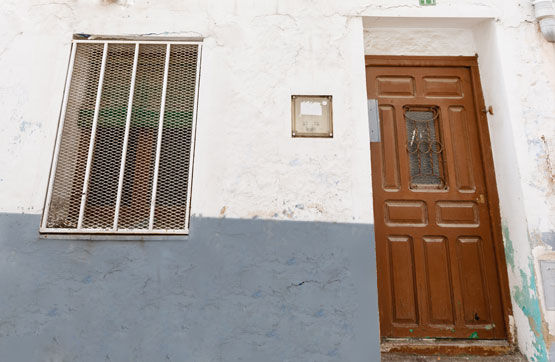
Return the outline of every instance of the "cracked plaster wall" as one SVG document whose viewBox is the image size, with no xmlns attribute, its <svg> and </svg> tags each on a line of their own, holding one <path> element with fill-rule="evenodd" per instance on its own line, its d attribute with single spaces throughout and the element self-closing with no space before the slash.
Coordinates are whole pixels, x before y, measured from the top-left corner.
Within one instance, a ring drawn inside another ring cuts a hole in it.
<svg viewBox="0 0 555 362">
<path fill-rule="evenodd" d="M 431 30 L 424 38 L 455 39 L 446 49 L 427 42 L 402 41 L 403 29 L 393 44 L 403 44 L 407 52 L 446 55 L 479 53 L 486 104 L 492 104 L 496 114 L 489 119 L 500 198 L 518 345 L 531 360 L 546 358 L 545 345 L 552 344 L 555 315 L 542 309 L 533 316 L 530 311 L 543 302 L 536 296 L 542 292 L 540 275 L 535 271 L 536 260 L 553 258 L 555 206 L 553 175 L 555 147 L 555 50 L 540 35 L 528 1 L 468 1 L 444 0 L 435 7 L 419 7 L 416 0 L 369 1 L 258 1 L 250 0 L 222 1 L 64 0 L 4 0 L 0 9 L 0 110 L 0 142 L 3 151 L 0 160 L 0 212 L 41 214 L 67 64 L 71 34 L 78 32 L 98 34 L 148 34 L 164 36 L 204 37 L 192 211 L 197 216 L 227 218 L 251 218 L 372 224 L 364 82 L 363 43 L 370 41 L 375 52 L 387 52 L 387 41 L 379 43 L 363 38 L 362 17 L 467 17 L 494 20 L 459 31 L 438 35 Z M 290 95 L 297 93 L 333 94 L 334 98 L 334 138 L 330 140 L 290 139 Z M 470 47 L 469 28 L 475 41 Z M 400 52 L 400 46 L 386 53 Z"/>
<path fill-rule="evenodd" d="M 373 228 L 367 224 L 202 218 L 194 217 L 191 222 L 191 234 L 187 240 L 139 242 L 135 241 L 87 241 L 38 239 L 39 215 L 0 214 L 0 361 L 42 361 L 94 362 L 101 361 L 209 361 L 214 362 L 253 361 L 312 361 L 316 362 L 349 361 L 379 361 L 379 344 L 377 304 L 374 280 L 368 277 L 375 272 L 375 255 L 371 246 Z"/>
<path fill-rule="evenodd" d="M 543 309 L 542 281 L 538 266 L 538 259 L 553 258 L 551 238 L 555 230 L 555 199 L 551 169 L 553 162 L 548 156 L 555 146 L 555 46 L 545 41 L 533 20 L 532 8 L 529 3 L 507 2 L 503 8 L 502 20 L 483 26 L 476 31 L 476 39 L 482 39 L 482 51 L 498 64 L 497 69 L 488 70 L 488 77 L 482 79 L 486 95 L 486 102 L 502 112 L 488 118 L 498 182 L 504 239 L 519 346 L 531 360 L 540 361 L 555 357 L 555 350 L 546 351 L 553 343 L 553 329 L 555 325 L 555 314 Z M 488 44 L 482 37 L 489 32 L 497 39 Z M 529 322 L 529 328 L 524 324 L 525 319 Z M 498 56 L 492 56 L 491 52 L 497 52 Z M 502 80 L 494 80 L 501 76 Z"/>
<path fill-rule="evenodd" d="M 371 189 L 362 40 L 362 19 L 344 16 L 328 6 L 325 13 L 312 11 L 313 5 L 254 1 L 221 2 L 173 1 L 151 2 L 49 1 L 3 1 L 0 10 L 0 105 L 4 112 L 0 116 L 0 211 L 9 213 L 0 216 L 0 334 L 0 360 L 91 361 L 352 361 L 379 360 L 375 256 L 373 250 Z M 191 236 L 186 240 L 156 242 L 114 241 L 38 240 L 37 229 L 45 192 L 70 47 L 72 33 L 115 34 L 142 34 L 183 37 L 204 37 L 192 207 Z M 333 94 L 334 139 L 290 139 L 290 96 L 304 94 Z"/>
</svg>

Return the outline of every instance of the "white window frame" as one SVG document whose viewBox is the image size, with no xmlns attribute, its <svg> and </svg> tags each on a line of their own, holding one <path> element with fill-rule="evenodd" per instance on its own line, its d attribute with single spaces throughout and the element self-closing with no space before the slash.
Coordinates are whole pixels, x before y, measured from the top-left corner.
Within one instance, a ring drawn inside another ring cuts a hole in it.
<svg viewBox="0 0 555 362">
<path fill-rule="evenodd" d="M 85 234 L 144 235 L 189 235 L 190 221 L 191 196 L 194 162 L 196 131 L 198 100 L 202 51 L 202 41 L 158 40 L 89 40 L 73 39 L 71 45 L 71 52 L 66 79 L 54 150 L 52 158 L 48 185 L 39 232 L 46 235 L 51 234 L 74 234 L 81 235 Z M 139 48 L 140 44 L 159 44 L 166 45 L 166 54 L 158 134 L 157 140 L 149 223 L 148 229 L 121 229 L 117 228 L 122 191 L 124 170 L 132 109 L 135 80 L 137 71 Z M 169 64 L 171 45 L 194 45 L 198 46 L 191 138 L 191 147 L 189 161 L 185 224 L 183 229 L 154 229 L 154 215 L 161 149 L 162 133 Z M 92 154 L 91 150 L 94 146 L 94 141 L 98 117 L 108 46 L 110 44 L 135 44 L 135 49 L 133 67 L 126 121 L 125 137 L 123 143 L 117 198 L 114 216 L 114 226 L 110 228 L 82 228 L 86 198 L 92 162 Z M 77 228 L 48 228 L 47 223 L 49 214 L 54 182 L 68 102 L 77 45 L 81 43 L 102 43 L 104 47 L 91 133 L 91 140 L 88 155 L 78 224 Z"/>
</svg>

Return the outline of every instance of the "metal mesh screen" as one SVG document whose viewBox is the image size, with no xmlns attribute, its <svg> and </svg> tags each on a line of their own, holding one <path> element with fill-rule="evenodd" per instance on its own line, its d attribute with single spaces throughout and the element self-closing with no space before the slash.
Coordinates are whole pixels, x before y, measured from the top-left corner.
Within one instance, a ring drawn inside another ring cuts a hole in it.
<svg viewBox="0 0 555 362">
<path fill-rule="evenodd" d="M 189 187 L 194 124 L 199 45 L 192 43 L 151 43 L 117 42 L 103 43 L 75 42 L 72 57 L 73 66 L 70 71 L 56 152 L 56 158 L 50 183 L 42 230 L 48 232 L 186 232 L 188 227 Z"/>
<path fill-rule="evenodd" d="M 122 151 L 131 77 L 132 73 L 134 45 L 130 44 L 109 44 L 108 49 L 96 133 L 92 159 L 92 164 L 84 214 L 83 228 L 111 228 L 113 224 L 117 195 L 118 180 Z M 94 114 L 94 109 L 81 111 Z"/>
<path fill-rule="evenodd" d="M 166 46 L 162 45 L 140 45 L 137 73 L 130 128 L 129 139 L 124 177 L 120 219 L 120 227 L 128 229 L 147 229 L 149 225 L 150 210 L 158 131 L 165 64 Z"/>
<path fill-rule="evenodd" d="M 422 187 L 443 188 L 445 185 L 442 166 L 441 168 L 443 146 L 437 134 L 436 128 L 439 114 L 435 108 L 428 110 L 405 110 L 405 115 L 407 131 L 407 149 L 409 160 L 410 178 L 411 182 L 410 186 L 412 189 Z"/>
<path fill-rule="evenodd" d="M 75 59 L 66 110 L 58 157 L 47 222 L 47 228 L 77 228 L 78 222 L 82 190 L 87 159 L 88 143 L 90 138 L 103 50 L 103 44 L 91 44 L 91 46 L 76 47 Z M 87 110 L 94 110 L 88 113 Z"/>
<path fill-rule="evenodd" d="M 163 129 L 156 201 L 154 228 L 159 229 L 169 229 L 180 228 L 185 224 L 187 201 L 188 173 L 191 148 L 194 102 L 194 77 L 196 73 L 196 62 L 190 60 L 197 59 L 197 48 L 189 46 L 176 46 L 171 49 L 164 121 Z"/>
</svg>

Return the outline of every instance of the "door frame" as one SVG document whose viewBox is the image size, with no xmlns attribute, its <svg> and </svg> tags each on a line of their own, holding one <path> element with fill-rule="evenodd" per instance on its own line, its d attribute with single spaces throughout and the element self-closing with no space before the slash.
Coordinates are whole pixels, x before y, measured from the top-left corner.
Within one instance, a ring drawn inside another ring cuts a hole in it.
<svg viewBox="0 0 555 362">
<path fill-rule="evenodd" d="M 482 155 L 481 160 L 483 166 L 489 214 L 493 239 L 493 244 L 497 265 L 497 271 L 500 285 L 501 303 L 507 339 L 511 350 L 514 346 L 515 340 L 509 319 L 513 315 L 505 253 L 502 234 L 498 192 L 489 131 L 486 108 L 481 85 L 478 64 L 478 56 L 400 56 L 378 55 L 365 55 L 365 75 L 367 67 L 394 66 L 427 67 L 464 67 L 470 69 L 471 85 L 473 91 L 474 109 L 478 125 L 479 143 Z M 427 347 L 414 349 L 405 344 L 405 348 L 398 348 L 388 349 L 392 352 L 409 352 L 426 353 Z M 477 350 L 473 348 L 471 354 L 498 354 L 491 350 Z M 450 354 L 448 349 L 439 347 L 432 348 L 435 352 L 441 349 L 443 353 Z M 462 354 L 469 351 L 461 351 Z"/>
</svg>

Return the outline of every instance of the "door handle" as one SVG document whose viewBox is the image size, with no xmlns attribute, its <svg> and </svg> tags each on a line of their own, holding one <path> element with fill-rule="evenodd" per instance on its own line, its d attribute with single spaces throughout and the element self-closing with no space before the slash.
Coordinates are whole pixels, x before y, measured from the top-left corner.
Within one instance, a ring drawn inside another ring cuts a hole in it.
<svg viewBox="0 0 555 362">
<path fill-rule="evenodd" d="M 482 204 L 486 203 L 485 202 L 485 198 L 486 199 L 484 194 L 481 194 L 475 199 L 477 203 Z"/>
</svg>

